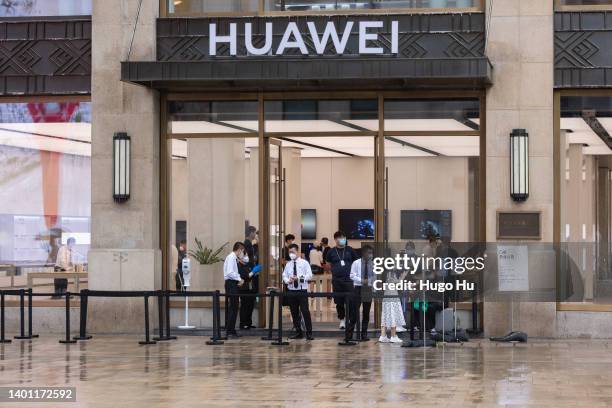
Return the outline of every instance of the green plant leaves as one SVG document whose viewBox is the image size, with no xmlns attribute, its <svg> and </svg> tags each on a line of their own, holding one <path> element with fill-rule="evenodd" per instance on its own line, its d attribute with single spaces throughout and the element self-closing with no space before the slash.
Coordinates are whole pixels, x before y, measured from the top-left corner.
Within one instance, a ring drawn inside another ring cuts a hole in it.
<svg viewBox="0 0 612 408">
<path fill-rule="evenodd" d="M 195 250 L 188 250 L 188 255 L 202 265 L 209 265 L 217 263 L 223 261 L 222 252 L 229 243 L 230 242 L 226 242 L 217 249 L 213 251 L 213 249 L 204 246 L 201 241 L 197 238 L 195 238 Z"/>
</svg>

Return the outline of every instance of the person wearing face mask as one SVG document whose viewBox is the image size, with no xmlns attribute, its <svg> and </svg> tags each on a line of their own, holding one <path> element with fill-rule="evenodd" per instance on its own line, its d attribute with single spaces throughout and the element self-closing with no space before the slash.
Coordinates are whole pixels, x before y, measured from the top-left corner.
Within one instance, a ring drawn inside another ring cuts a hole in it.
<svg viewBox="0 0 612 408">
<path fill-rule="evenodd" d="M 245 247 L 245 254 L 242 260 L 239 260 L 239 268 L 241 277 L 245 282 L 240 288 L 240 292 L 244 294 L 250 294 L 257 293 L 258 289 L 258 277 L 251 272 L 253 268 L 257 263 L 255 249 L 253 243 L 257 235 L 257 229 L 253 226 L 249 226 L 247 229 L 244 243 Z M 247 330 L 255 327 L 252 321 L 252 316 L 255 304 L 255 296 L 240 296 L 240 311 L 239 315 L 240 320 L 239 327 Z"/>
<path fill-rule="evenodd" d="M 239 309 L 239 287 L 243 285 L 244 281 L 240 274 L 239 260 L 243 260 L 245 252 L 245 245 L 241 242 L 236 242 L 233 246 L 232 251 L 225 259 L 223 268 L 224 274 L 226 295 L 229 295 L 229 303 L 227 313 L 227 323 L 226 331 L 228 336 L 240 337 L 235 329 L 237 316 Z"/>
<path fill-rule="evenodd" d="M 360 308 L 363 307 L 363 313 L 361 323 L 361 338 L 363 342 L 369 340 L 368 335 L 368 329 L 373 290 L 372 289 L 373 282 L 377 279 L 373 271 L 373 248 L 368 245 L 362 246 L 362 258 L 356 260 L 352 263 L 350 277 L 353 282 L 354 288 L 354 292 L 356 296 L 356 318 L 354 322 L 350 322 L 350 327 L 349 332 L 352 333 L 359 317 Z"/>
<path fill-rule="evenodd" d="M 283 261 L 283 265 L 287 263 L 290 260 L 289 255 L 289 246 L 293 244 L 295 240 L 295 236 L 292 234 L 287 234 L 284 239 L 285 242 L 284 246 L 282 250 Z"/>
<path fill-rule="evenodd" d="M 353 284 L 350 278 L 351 265 L 358 257 L 353 248 L 347 245 L 346 233 L 338 230 L 334 235 L 336 246 L 328 251 L 325 261 L 331 265 L 332 279 L 332 288 L 334 293 L 342 293 L 353 292 Z M 334 302 L 336 305 L 337 315 L 340 322 L 339 328 L 344 330 L 346 323 L 346 317 L 345 302 L 346 300 L 344 296 L 334 296 Z M 349 298 L 349 323 L 354 318 L 354 311 L 353 302 Z"/>
<path fill-rule="evenodd" d="M 312 277 L 312 272 L 309 262 L 299 257 L 299 248 L 297 244 L 291 244 L 288 248 L 288 254 L 289 260 L 285 266 L 283 273 L 283 281 L 287 286 L 288 291 L 292 293 L 307 293 L 308 284 Z M 305 324 L 307 340 L 313 340 L 312 331 L 312 325 L 309 307 L 308 297 L 304 296 L 288 296 L 289 303 L 292 319 L 296 334 L 290 337 L 292 339 L 300 339 L 304 337 L 301 325 L 302 318 Z"/>
</svg>

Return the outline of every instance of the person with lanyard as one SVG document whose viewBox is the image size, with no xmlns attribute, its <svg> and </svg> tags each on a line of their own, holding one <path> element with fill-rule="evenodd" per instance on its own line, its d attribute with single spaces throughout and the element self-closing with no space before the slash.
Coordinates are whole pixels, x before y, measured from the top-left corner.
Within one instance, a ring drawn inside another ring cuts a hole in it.
<svg viewBox="0 0 612 408">
<path fill-rule="evenodd" d="M 332 288 L 334 293 L 342 293 L 353 292 L 353 284 L 350 278 L 351 265 L 358 257 L 353 248 L 347 245 L 346 233 L 338 230 L 334 235 L 336 246 L 328 251 L 325 261 L 331 265 L 332 279 Z M 336 305 L 337 316 L 340 321 L 339 329 L 345 329 L 347 313 L 349 313 L 348 318 L 350 323 L 353 317 L 354 310 L 351 306 L 354 302 L 349 298 L 349 311 L 345 311 L 345 296 L 334 296 L 334 302 Z"/>
<path fill-rule="evenodd" d="M 252 323 L 252 316 L 255 305 L 256 298 L 252 294 L 257 293 L 258 289 L 258 275 L 250 274 L 257 263 L 257 256 L 253 242 L 256 238 L 257 234 L 257 229 L 253 226 L 249 226 L 246 231 L 244 244 L 245 246 L 244 266 L 240 268 L 241 276 L 246 283 L 240 288 L 240 292 L 245 295 L 250 295 L 240 297 L 240 310 L 239 314 L 240 320 L 239 328 L 248 330 L 256 327 Z"/>
<path fill-rule="evenodd" d="M 297 244 L 292 244 L 288 246 L 288 256 L 290 260 L 285 266 L 283 273 L 283 281 L 287 286 L 288 291 L 292 293 L 302 293 L 306 294 L 309 282 L 312 278 L 312 272 L 309 262 L 299 256 L 299 248 Z M 304 338 L 304 334 L 302 330 L 301 323 L 303 318 L 306 330 L 306 340 L 313 340 L 311 314 L 310 316 L 308 297 L 295 295 L 288 297 L 293 324 L 296 332 L 290 339 L 299 339 Z"/>
<path fill-rule="evenodd" d="M 235 330 L 237 316 L 239 309 L 239 296 L 238 298 L 239 289 L 244 283 L 244 281 L 240 274 L 238 259 L 243 260 L 245 252 L 245 245 L 241 242 L 236 242 L 233 246 L 232 251 L 225 259 L 223 268 L 225 284 L 225 291 L 227 296 L 229 296 L 229 306 L 227 312 L 226 310 L 227 316 L 226 330 L 228 336 L 241 337 Z"/>
<path fill-rule="evenodd" d="M 372 289 L 373 282 L 377 279 L 373 271 L 373 255 L 374 251 L 371 246 L 366 245 L 362 247 L 362 258 L 356 260 L 352 263 L 351 268 L 350 277 L 354 286 L 354 292 L 356 296 L 355 304 L 356 310 L 356 318 L 354 322 L 350 322 L 350 326 L 349 331 L 352 333 L 359 317 L 360 308 L 363 307 L 363 313 L 361 323 L 361 338 L 363 342 L 369 340 L 368 335 L 368 329 L 373 290 Z"/>
</svg>

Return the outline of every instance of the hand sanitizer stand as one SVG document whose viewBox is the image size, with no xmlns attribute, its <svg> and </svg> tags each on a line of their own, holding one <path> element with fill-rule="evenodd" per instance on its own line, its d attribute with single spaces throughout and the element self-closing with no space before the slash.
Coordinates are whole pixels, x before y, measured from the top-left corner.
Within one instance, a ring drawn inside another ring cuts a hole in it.
<svg viewBox="0 0 612 408">
<path fill-rule="evenodd" d="M 187 257 L 185 257 L 182 262 L 183 284 L 184 292 L 187 292 L 190 285 L 190 259 Z M 184 325 L 178 326 L 179 329 L 193 329 L 196 327 L 189 324 L 189 296 L 185 296 L 185 320 Z"/>
</svg>

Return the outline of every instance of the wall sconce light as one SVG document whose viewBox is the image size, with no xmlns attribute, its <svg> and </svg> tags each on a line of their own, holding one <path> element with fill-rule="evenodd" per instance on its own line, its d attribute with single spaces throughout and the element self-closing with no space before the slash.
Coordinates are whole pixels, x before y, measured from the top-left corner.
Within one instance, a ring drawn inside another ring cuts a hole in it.
<svg viewBox="0 0 612 408">
<path fill-rule="evenodd" d="M 513 200 L 519 202 L 526 201 L 529 195 L 529 140 L 527 131 L 524 129 L 513 129 L 510 135 L 510 195 Z"/>
<path fill-rule="evenodd" d="M 126 202 L 130 197 L 130 175 L 131 153 L 131 140 L 127 133 L 123 132 L 118 132 L 114 134 L 113 141 L 113 197 L 116 203 L 121 203 Z"/>
</svg>

